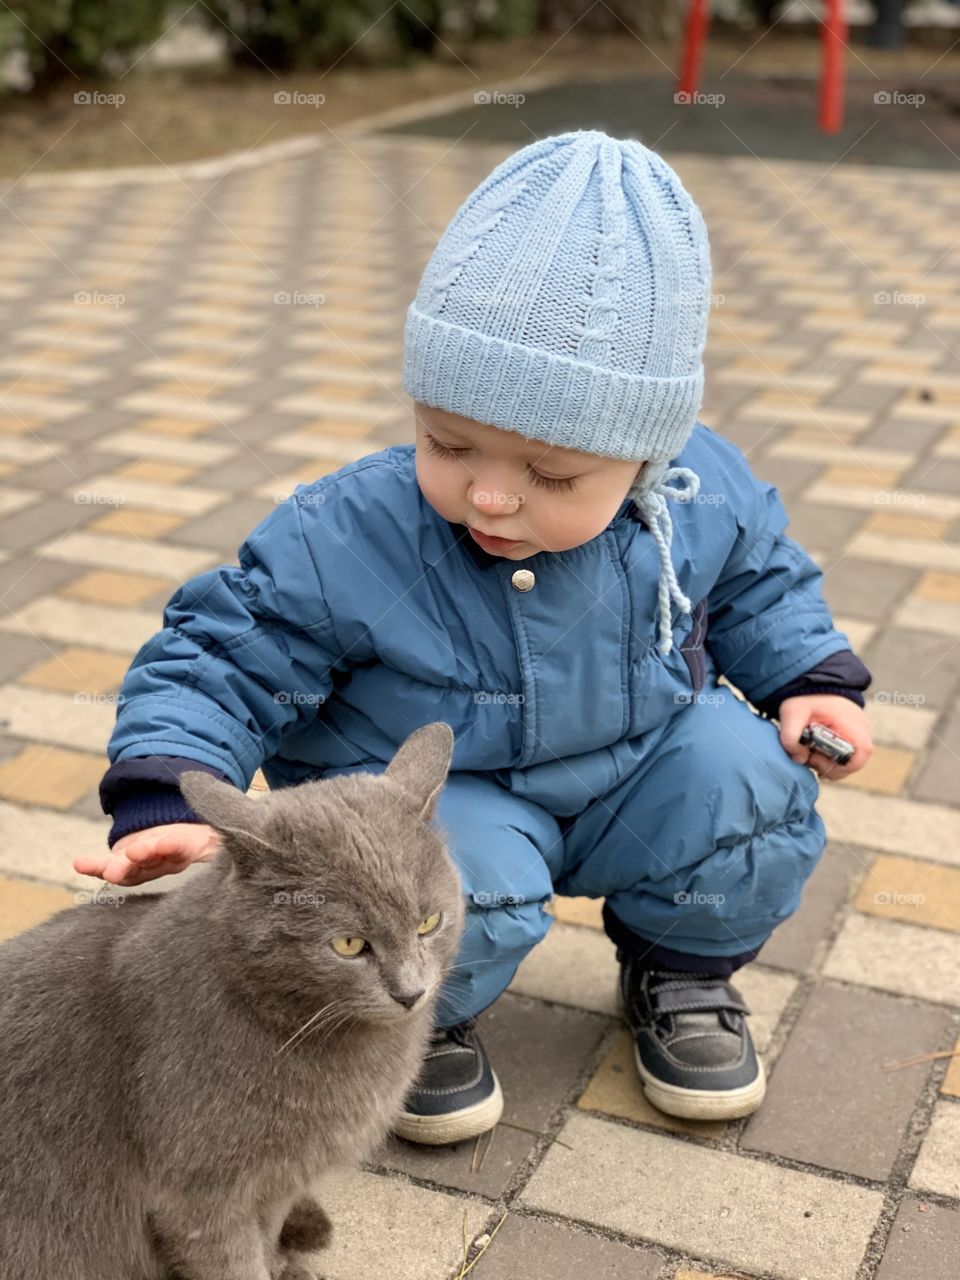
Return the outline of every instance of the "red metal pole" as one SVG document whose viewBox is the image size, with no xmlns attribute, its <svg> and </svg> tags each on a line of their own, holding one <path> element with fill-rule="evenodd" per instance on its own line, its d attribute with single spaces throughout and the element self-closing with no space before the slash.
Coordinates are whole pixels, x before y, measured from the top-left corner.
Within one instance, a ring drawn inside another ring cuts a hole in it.
<svg viewBox="0 0 960 1280">
<path fill-rule="evenodd" d="M 678 102 L 691 103 L 698 84 L 703 45 L 706 35 L 710 17 L 709 0 L 690 0 L 687 12 L 679 78 L 677 85 Z"/>
<path fill-rule="evenodd" d="M 841 130 L 843 122 L 844 92 L 844 52 L 848 35 L 848 28 L 843 9 L 843 0 L 826 0 L 826 13 L 821 22 L 822 67 L 820 83 L 818 124 L 821 132 L 836 133 Z"/>
</svg>

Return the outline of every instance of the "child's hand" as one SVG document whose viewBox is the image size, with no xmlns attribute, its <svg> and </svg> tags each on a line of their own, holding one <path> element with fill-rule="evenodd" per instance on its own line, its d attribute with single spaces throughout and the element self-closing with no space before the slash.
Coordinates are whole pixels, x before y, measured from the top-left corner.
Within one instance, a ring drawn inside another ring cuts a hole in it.
<svg viewBox="0 0 960 1280">
<path fill-rule="evenodd" d="M 92 875 L 118 885 L 132 886 L 169 874 L 179 873 L 192 863 L 210 861 L 220 844 L 220 836 L 211 826 L 195 823 L 173 823 L 133 832 L 117 841 L 112 848 L 103 853 L 76 857 L 72 866 L 80 873 Z"/>
<path fill-rule="evenodd" d="M 865 711 L 847 697 L 825 694 L 814 694 L 787 698 L 779 705 L 780 742 L 793 760 L 807 764 L 821 777 L 835 780 L 843 778 L 861 769 L 873 751 L 870 723 Z M 855 749 L 851 761 L 842 766 L 830 757 L 799 743 L 800 733 L 812 722 L 821 723 L 855 745 Z"/>
</svg>

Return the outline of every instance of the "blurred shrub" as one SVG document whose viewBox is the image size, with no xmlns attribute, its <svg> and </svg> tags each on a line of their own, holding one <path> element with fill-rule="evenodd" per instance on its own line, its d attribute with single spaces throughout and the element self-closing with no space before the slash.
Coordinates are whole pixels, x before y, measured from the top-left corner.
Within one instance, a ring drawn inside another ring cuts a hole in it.
<svg viewBox="0 0 960 1280">
<path fill-rule="evenodd" d="M 448 38 L 505 38 L 535 30 L 543 0 L 399 0 L 393 5 L 390 0 L 206 0 L 203 13 L 227 39 L 229 55 L 236 64 L 285 71 L 321 68 L 348 56 L 361 62 L 420 54 L 435 54 Z"/>
<path fill-rule="evenodd" d="M 0 59 L 18 54 L 23 58 L 33 82 L 33 91 L 41 92 L 66 79 L 94 77 L 102 73 L 117 74 L 127 66 L 133 54 L 157 39 L 167 26 L 169 0 L 8 0 L 0 11 Z"/>
</svg>

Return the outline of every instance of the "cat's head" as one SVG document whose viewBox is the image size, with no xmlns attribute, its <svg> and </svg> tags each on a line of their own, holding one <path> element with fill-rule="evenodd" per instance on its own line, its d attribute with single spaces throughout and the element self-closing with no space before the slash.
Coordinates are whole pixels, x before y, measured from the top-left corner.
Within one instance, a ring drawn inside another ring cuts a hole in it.
<svg viewBox="0 0 960 1280">
<path fill-rule="evenodd" d="M 429 824 L 449 768 L 454 736 L 448 724 L 438 721 L 414 731 L 399 748 L 383 774 L 361 773 L 308 782 L 251 797 L 207 773 L 192 770 L 181 775 L 180 788 L 193 810 L 220 833 L 223 844 L 214 864 L 222 874 L 222 891 L 231 916 L 231 932 L 256 959 L 259 973 L 280 988 L 294 981 L 297 993 L 312 1000 L 341 1000 L 356 1018 L 401 1018 L 423 1007 L 435 994 L 457 950 L 465 912 L 460 881 L 441 832 Z"/>
</svg>

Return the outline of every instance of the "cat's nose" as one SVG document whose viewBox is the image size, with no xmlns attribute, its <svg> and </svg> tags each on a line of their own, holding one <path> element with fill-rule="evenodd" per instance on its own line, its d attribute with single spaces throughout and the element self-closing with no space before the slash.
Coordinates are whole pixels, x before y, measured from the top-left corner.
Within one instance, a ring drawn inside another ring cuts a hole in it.
<svg viewBox="0 0 960 1280">
<path fill-rule="evenodd" d="M 425 988 L 415 992 L 406 993 L 390 992 L 393 999 L 407 1009 L 412 1009 L 423 995 Z"/>
</svg>

